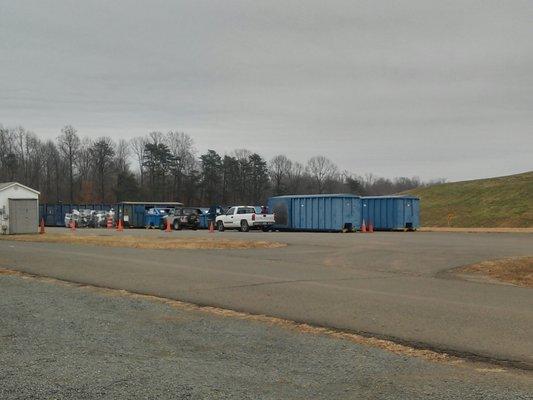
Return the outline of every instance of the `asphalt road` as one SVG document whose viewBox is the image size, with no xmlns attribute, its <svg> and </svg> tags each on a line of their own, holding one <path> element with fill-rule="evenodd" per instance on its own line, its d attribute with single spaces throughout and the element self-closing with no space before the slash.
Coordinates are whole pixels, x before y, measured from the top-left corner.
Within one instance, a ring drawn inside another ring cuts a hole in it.
<svg viewBox="0 0 533 400">
<path fill-rule="evenodd" d="M 418 346 L 438 349 L 467 356 L 480 356 L 497 361 L 508 361 L 524 368 L 533 368 L 533 289 L 458 280 L 446 273 L 450 268 L 487 259 L 533 254 L 533 234 L 391 233 L 355 234 L 275 233 L 252 232 L 247 234 L 226 232 L 210 234 L 214 237 L 268 239 L 289 243 L 287 248 L 254 250 L 144 250 L 0 241 L 0 266 L 71 281 L 121 289 L 202 304 L 273 316 L 388 338 Z M 131 231 L 122 234 L 159 236 L 168 235 L 157 231 Z M 169 233 L 186 237 L 210 235 L 206 232 L 184 232 Z M 79 235 L 96 232 L 77 230 Z"/>
<path fill-rule="evenodd" d="M 407 357 L 323 335 L 296 332 L 282 326 L 228 317 L 177 307 L 151 300 L 98 290 L 12 276 L 0 276 L 0 399 L 20 399 L 398 399 L 516 399 L 532 399 L 533 381 L 527 372 L 501 370 L 466 364 L 452 365 L 429 362 L 422 358 Z"/>
</svg>

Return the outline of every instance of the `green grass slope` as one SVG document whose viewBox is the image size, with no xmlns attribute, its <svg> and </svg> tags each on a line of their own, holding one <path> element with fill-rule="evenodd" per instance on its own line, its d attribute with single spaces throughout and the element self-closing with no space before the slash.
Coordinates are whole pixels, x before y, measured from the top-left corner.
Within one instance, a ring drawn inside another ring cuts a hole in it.
<svg viewBox="0 0 533 400">
<path fill-rule="evenodd" d="M 411 190 L 407 192 L 421 198 L 421 226 L 483 227 L 533 227 L 533 170 L 522 174 L 486 179 L 448 183 Z"/>
</svg>

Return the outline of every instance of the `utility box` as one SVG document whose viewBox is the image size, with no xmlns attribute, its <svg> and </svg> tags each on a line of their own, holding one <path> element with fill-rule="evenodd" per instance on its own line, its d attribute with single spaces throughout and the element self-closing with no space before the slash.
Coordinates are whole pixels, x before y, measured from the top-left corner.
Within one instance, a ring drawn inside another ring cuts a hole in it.
<svg viewBox="0 0 533 400">
<path fill-rule="evenodd" d="M 361 201 L 359 196 L 348 194 L 324 194 L 320 195 L 291 195 L 271 197 L 268 201 L 269 212 L 274 213 L 275 221 L 273 229 L 295 231 L 320 231 L 324 232 L 353 231 L 358 230 L 361 224 Z"/>
<path fill-rule="evenodd" d="M 420 226 L 420 219 L 419 214 L 420 206 L 420 202 L 419 198 L 412 196 L 403 196 L 397 195 L 395 196 L 365 196 L 361 198 L 362 204 L 362 218 L 367 226 L 371 223 L 375 230 L 417 230 Z"/>
<path fill-rule="evenodd" d="M 16 182 L 8 182 L 6 183 L 0 183 L 0 234 L 17 234 L 38 233 L 39 217 L 39 192 L 35 190 Z"/>
</svg>

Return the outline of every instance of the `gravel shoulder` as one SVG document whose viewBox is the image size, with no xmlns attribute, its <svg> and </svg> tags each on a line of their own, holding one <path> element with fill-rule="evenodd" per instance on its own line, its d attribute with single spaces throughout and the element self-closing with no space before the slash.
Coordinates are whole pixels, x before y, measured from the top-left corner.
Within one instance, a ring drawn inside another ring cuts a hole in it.
<svg viewBox="0 0 533 400">
<path fill-rule="evenodd" d="M 77 399 L 91 398 L 128 399 L 132 398 L 189 399 L 215 398 L 262 399 L 296 398 L 421 399 L 429 398 L 450 399 L 530 399 L 533 388 L 533 376 L 527 372 L 469 365 L 454 366 L 401 355 L 322 335 L 299 332 L 259 321 L 252 321 L 176 308 L 160 302 L 111 294 L 85 286 L 65 285 L 17 276 L 0 275 L 0 360 L 0 399 L 32 398 Z"/>
</svg>

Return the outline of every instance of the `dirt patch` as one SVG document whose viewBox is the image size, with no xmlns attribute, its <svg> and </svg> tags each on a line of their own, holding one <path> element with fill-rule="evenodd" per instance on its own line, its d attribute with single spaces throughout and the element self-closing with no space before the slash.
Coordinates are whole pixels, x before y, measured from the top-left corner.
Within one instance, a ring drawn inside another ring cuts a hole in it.
<svg viewBox="0 0 533 400">
<path fill-rule="evenodd" d="M 45 234 L 43 235 L 16 235 L 0 236 L 0 240 L 49 243 L 61 243 L 100 246 L 133 248 L 144 249 L 159 249 L 163 250 L 178 249 L 249 249 L 278 248 L 286 246 L 286 244 L 277 242 L 250 240 L 234 240 L 210 238 L 163 238 L 159 237 L 155 238 L 127 236 L 111 236 L 89 235 L 63 234 Z"/>
<path fill-rule="evenodd" d="M 18 271 L 8 270 L 0 268 L 0 275 L 20 275 L 20 273 Z"/>
<path fill-rule="evenodd" d="M 533 233 L 533 227 L 529 228 L 522 228 L 490 227 L 477 227 L 465 228 L 443 227 L 422 227 L 417 230 L 424 232 L 444 232 L 467 233 Z"/>
<path fill-rule="evenodd" d="M 517 257 L 495 260 L 491 260 L 465 266 L 454 270 L 455 273 L 477 277 L 481 276 L 491 281 L 501 282 L 526 287 L 533 287 L 533 257 Z"/>
</svg>

